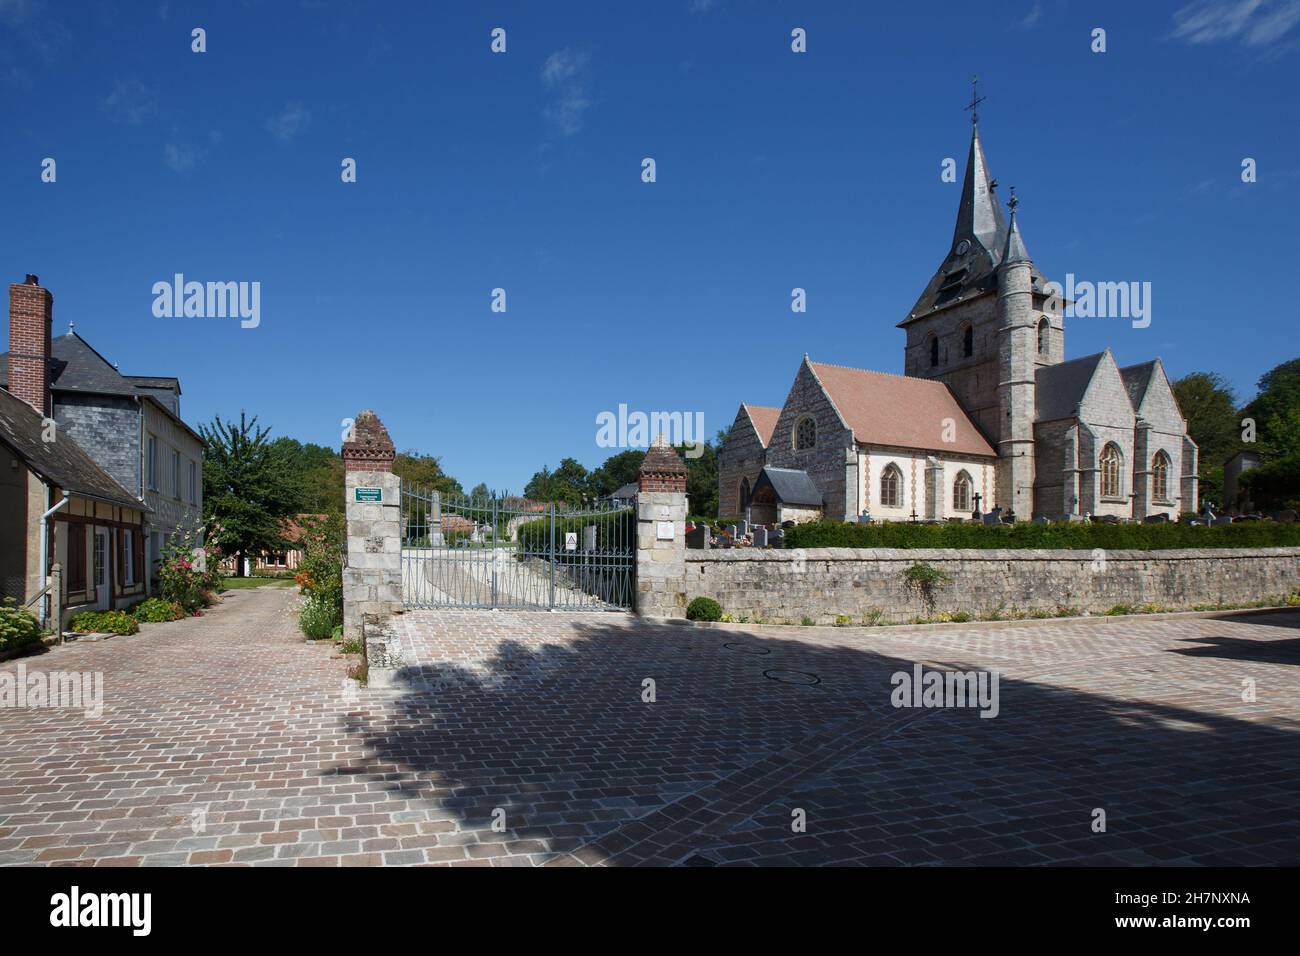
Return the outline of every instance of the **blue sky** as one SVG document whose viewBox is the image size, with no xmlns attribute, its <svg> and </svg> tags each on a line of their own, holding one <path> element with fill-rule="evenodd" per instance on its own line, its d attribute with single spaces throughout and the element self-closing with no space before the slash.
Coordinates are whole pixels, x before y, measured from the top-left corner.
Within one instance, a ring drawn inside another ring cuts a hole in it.
<svg viewBox="0 0 1300 956">
<path fill-rule="evenodd" d="M 903 365 L 900 322 L 947 251 L 961 186 L 940 179 L 943 158 L 966 159 L 970 75 L 981 76 L 981 132 L 992 173 L 1021 197 L 1020 219 L 1029 250 L 1045 274 L 1153 283 L 1151 327 L 1114 319 L 1067 322 L 1068 357 L 1112 347 L 1121 364 L 1160 355 L 1173 378 L 1198 369 L 1222 372 L 1247 398 L 1261 372 L 1297 354 L 1293 278 L 1300 218 L 1300 0 L 1145 3 L 743 3 L 738 0 L 664 0 L 656 3 L 66 2 L 0 0 L 1 260 L 10 283 L 33 271 L 55 295 L 55 334 L 69 323 L 126 373 L 179 375 L 187 421 L 255 413 L 278 434 L 338 446 L 340 419 L 372 406 L 400 445 L 434 453 L 461 482 L 518 490 L 535 470 L 568 454 L 593 467 L 614 451 L 596 446 L 596 414 L 609 409 L 703 411 L 708 435 L 730 424 L 740 401 L 781 405 L 801 357 L 898 373 Z M 261 326 L 250 330 L 231 319 L 154 317 L 152 285 L 179 272 L 199 281 L 260 281 Z M 808 312 L 790 312 L 791 288 L 807 289 Z M 357 159 L 358 182 L 340 182 L 342 158 Z M 807 54 L 790 52 L 792 28 L 807 30 Z M 506 29 L 507 53 L 489 52 L 492 28 Z M 207 29 L 207 53 L 190 52 L 194 26 Z M 1257 160 L 1258 182 L 1241 183 L 1242 158 Z M 57 183 L 39 181 L 44 157 L 57 160 Z M 507 313 L 490 311 L 492 288 L 506 289 Z M 1092 28 L 1106 29 L 1107 52 L 1090 52 Z M 641 182 L 642 158 L 656 159 L 657 183 Z"/>
</svg>

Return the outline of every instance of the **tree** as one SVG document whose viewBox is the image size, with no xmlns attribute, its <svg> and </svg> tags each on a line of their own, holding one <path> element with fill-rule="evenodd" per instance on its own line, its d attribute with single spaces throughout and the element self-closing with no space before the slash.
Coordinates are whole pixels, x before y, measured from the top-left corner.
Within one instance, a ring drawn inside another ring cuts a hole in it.
<svg viewBox="0 0 1300 956">
<path fill-rule="evenodd" d="M 281 519 L 300 510 L 303 495 L 302 486 L 291 471 L 284 447 L 268 441 L 269 427 L 258 428 L 256 415 L 250 421 L 242 410 L 238 424 L 223 422 L 218 415 L 210 425 L 201 425 L 199 430 L 206 443 L 203 466 L 205 526 L 219 525 L 226 552 L 235 554 L 235 576 L 242 576 L 244 559 L 248 554 L 281 549 L 285 544 L 281 530 Z"/>
<path fill-rule="evenodd" d="M 1262 459 L 1261 465 L 1244 473 L 1241 480 L 1246 496 L 1258 507 L 1271 510 L 1285 508 L 1300 509 L 1300 359 L 1293 359 L 1278 365 L 1261 377 L 1258 383 L 1259 393 L 1242 411 L 1242 417 L 1254 419 L 1257 432 L 1256 448 Z"/>
<path fill-rule="evenodd" d="M 480 482 L 470 490 L 469 497 L 474 500 L 484 500 L 493 496 L 485 483 Z"/>
<path fill-rule="evenodd" d="M 422 492 L 437 491 L 443 494 L 460 495 L 464 493 L 460 482 L 445 473 L 442 468 L 438 457 L 420 453 L 412 448 L 396 454 L 393 464 L 393 472 L 399 476 L 404 484 L 409 483 L 415 486 Z"/>
<path fill-rule="evenodd" d="M 535 501 L 558 501 L 573 504 L 580 502 L 583 498 L 592 496 L 589 474 L 584 466 L 572 457 L 562 458 L 558 468 L 552 472 L 546 465 L 530 479 L 524 490 L 525 497 Z"/>
<path fill-rule="evenodd" d="M 1188 434 L 1199 447 L 1198 473 L 1201 498 L 1216 501 L 1222 501 L 1224 464 L 1242 447 L 1236 397 L 1231 387 L 1223 377 L 1214 372 L 1194 372 L 1175 381 L 1172 386 L 1180 408 L 1187 421 Z"/>
<path fill-rule="evenodd" d="M 344 508 L 344 468 L 339 452 L 329 447 L 309 443 L 305 444 L 288 437 L 280 437 L 271 442 L 277 452 L 282 455 L 288 470 L 302 490 L 302 510 L 315 514 L 343 513 Z"/>
<path fill-rule="evenodd" d="M 687 490 L 690 512 L 694 515 L 712 518 L 718 517 L 719 495 L 719 484 L 718 448 L 714 443 L 706 441 L 699 449 L 692 449 L 701 452 L 695 457 L 691 457 L 686 453 L 689 446 L 678 446 L 677 450 L 682 454 L 688 467 Z M 720 432 L 717 442 L 720 446 L 722 436 Z"/>
<path fill-rule="evenodd" d="M 611 456 L 600 466 L 591 472 L 588 484 L 593 495 L 597 497 L 605 497 L 627 484 L 637 482 L 640 466 L 646 454 L 643 449 L 630 449 Z"/>
</svg>

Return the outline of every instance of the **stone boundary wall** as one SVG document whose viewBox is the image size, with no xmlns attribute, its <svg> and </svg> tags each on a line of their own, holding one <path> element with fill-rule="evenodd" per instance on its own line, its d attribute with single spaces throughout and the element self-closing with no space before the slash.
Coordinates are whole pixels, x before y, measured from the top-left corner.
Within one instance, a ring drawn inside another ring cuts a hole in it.
<svg viewBox="0 0 1300 956">
<path fill-rule="evenodd" d="M 1300 587 L 1300 548 L 1170 550 L 1166 551 L 859 549 L 687 550 L 685 558 L 685 599 L 704 596 L 717 600 L 726 614 L 755 621 L 835 623 L 836 616 L 847 615 L 853 624 L 908 621 L 963 611 L 975 617 L 1070 608 L 1078 612 L 1102 613 L 1118 605 L 1158 605 L 1171 610 L 1216 603 L 1233 604 L 1280 598 Z M 919 562 L 946 572 L 953 580 L 931 588 L 932 602 L 905 581 L 904 571 Z"/>
</svg>

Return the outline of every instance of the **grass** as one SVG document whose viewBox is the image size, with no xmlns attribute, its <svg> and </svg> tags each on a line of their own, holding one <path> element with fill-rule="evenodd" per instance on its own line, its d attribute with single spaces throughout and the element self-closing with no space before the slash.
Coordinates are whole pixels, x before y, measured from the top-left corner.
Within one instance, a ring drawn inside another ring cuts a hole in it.
<svg viewBox="0 0 1300 956">
<path fill-rule="evenodd" d="M 221 590 L 253 588 L 265 586 L 278 587 L 295 587 L 294 579 L 290 578 L 248 577 L 241 578 L 235 577 L 227 577 L 223 581 Z"/>
</svg>

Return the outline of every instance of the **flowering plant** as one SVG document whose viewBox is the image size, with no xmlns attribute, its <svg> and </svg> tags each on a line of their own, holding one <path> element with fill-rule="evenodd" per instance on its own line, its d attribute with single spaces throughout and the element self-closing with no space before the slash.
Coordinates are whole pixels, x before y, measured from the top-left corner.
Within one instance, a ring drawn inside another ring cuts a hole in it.
<svg viewBox="0 0 1300 956">
<path fill-rule="evenodd" d="M 173 533 L 161 555 L 159 575 L 163 600 L 180 605 L 187 613 L 197 614 L 201 608 L 211 603 L 213 595 L 221 586 L 219 536 L 220 526 L 211 529 L 203 546 L 196 549 L 193 544 L 194 537 L 189 530 L 179 535 Z"/>
</svg>

